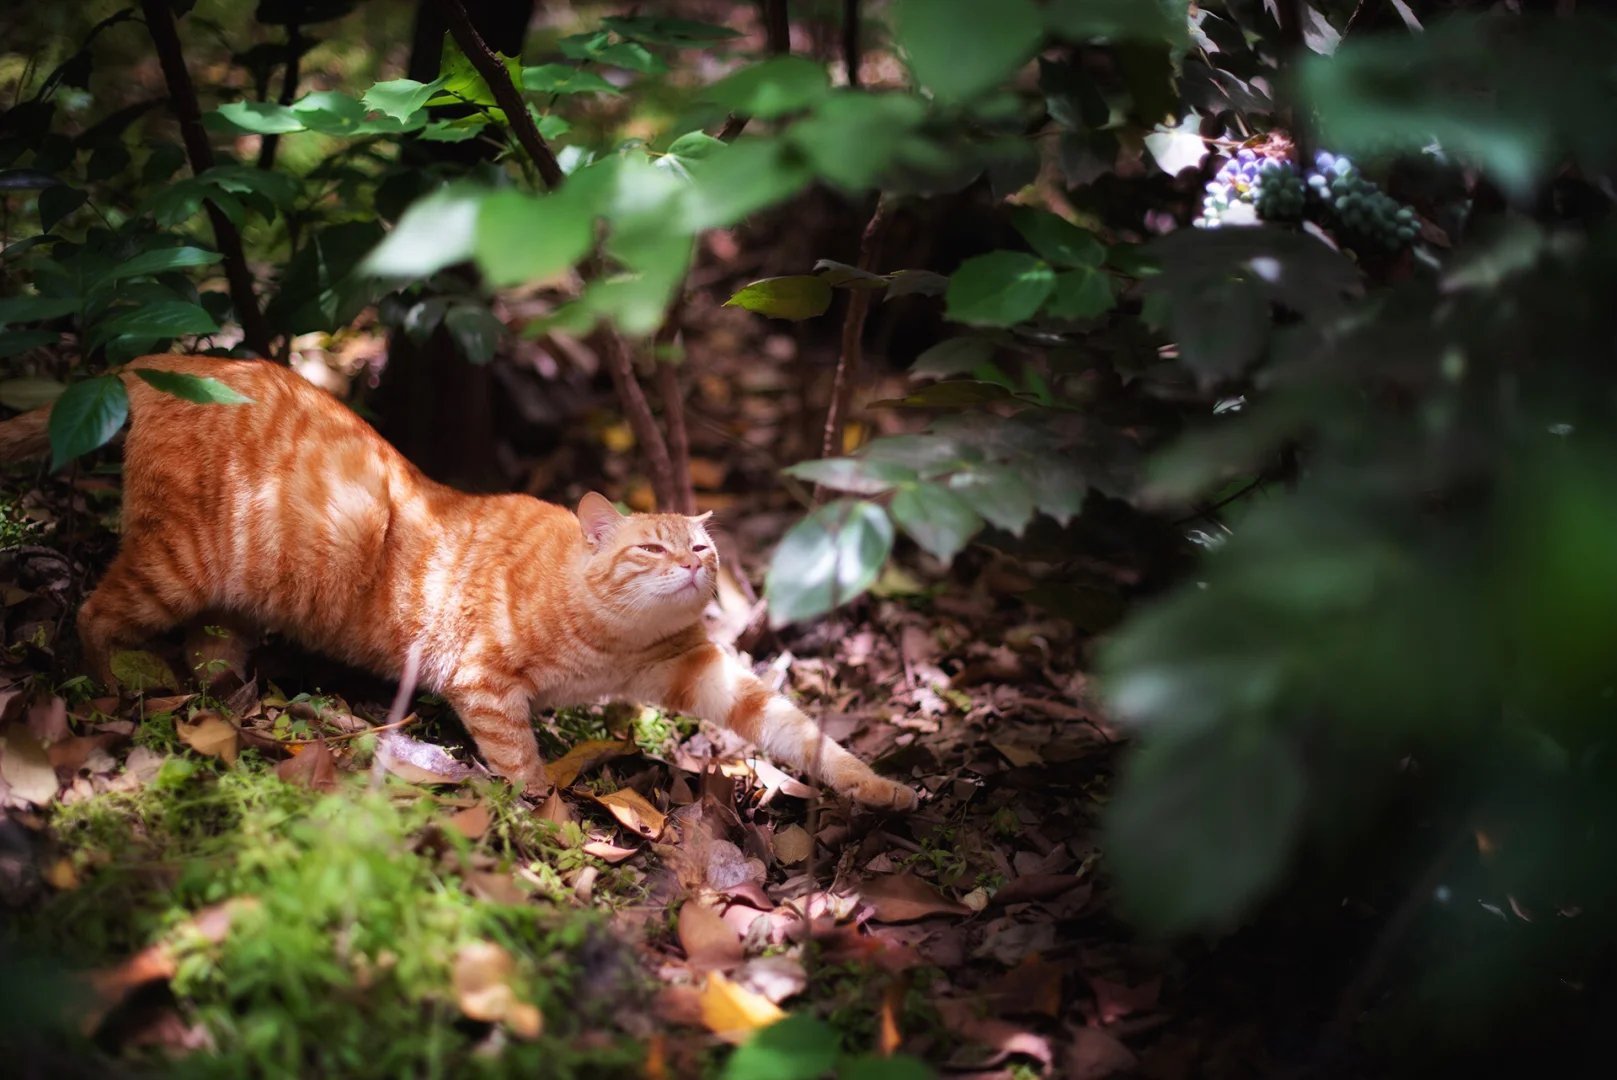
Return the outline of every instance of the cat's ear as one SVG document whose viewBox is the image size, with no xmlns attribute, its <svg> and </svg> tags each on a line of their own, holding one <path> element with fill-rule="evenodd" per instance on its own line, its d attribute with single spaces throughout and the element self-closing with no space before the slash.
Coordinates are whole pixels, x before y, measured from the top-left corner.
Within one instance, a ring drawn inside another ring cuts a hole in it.
<svg viewBox="0 0 1617 1080">
<path fill-rule="evenodd" d="M 710 510 L 699 515 L 688 517 L 688 521 L 694 525 L 701 525 L 706 523 L 713 515 L 713 511 Z"/>
<path fill-rule="evenodd" d="M 596 548 L 613 533 L 623 520 L 623 516 L 610 501 L 600 494 L 592 491 L 581 499 L 576 512 L 585 540 L 592 550 Z"/>
</svg>

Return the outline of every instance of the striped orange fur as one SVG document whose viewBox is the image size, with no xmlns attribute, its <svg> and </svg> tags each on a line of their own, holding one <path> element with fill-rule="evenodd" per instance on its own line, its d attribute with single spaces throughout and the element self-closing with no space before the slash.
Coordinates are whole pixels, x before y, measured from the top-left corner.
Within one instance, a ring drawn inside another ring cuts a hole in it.
<svg viewBox="0 0 1617 1080">
<path fill-rule="evenodd" d="M 86 659 L 109 686 L 111 651 L 202 616 L 250 621 L 385 676 L 398 677 L 411 650 L 420 649 L 420 683 L 451 702 L 491 768 L 534 793 L 549 787 L 530 722 L 530 709 L 618 698 L 655 704 L 731 727 L 772 756 L 860 802 L 881 807 L 910 808 L 917 800 L 910 788 L 878 776 L 703 634 L 699 614 L 714 592 L 719 559 L 701 519 L 672 514 L 619 514 L 603 496 L 587 494 L 575 512 L 522 495 L 472 496 L 428 480 L 343 404 L 285 367 L 259 362 L 172 356 L 145 357 L 129 366 L 216 377 L 254 402 L 237 406 L 198 405 L 158 391 L 130 373 L 123 376 L 132 411 L 125 451 L 122 541 L 118 554 L 78 615 Z M 8 458 L 44 450 L 45 410 L 0 423 L 0 445 Z"/>
</svg>

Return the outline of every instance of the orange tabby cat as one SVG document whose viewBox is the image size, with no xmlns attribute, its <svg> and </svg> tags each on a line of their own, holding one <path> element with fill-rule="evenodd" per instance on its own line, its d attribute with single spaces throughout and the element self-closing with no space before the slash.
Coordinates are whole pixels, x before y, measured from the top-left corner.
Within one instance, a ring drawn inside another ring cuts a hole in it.
<svg viewBox="0 0 1617 1080">
<path fill-rule="evenodd" d="M 279 631 L 346 661 L 395 678 L 417 652 L 421 684 L 450 701 L 492 769 L 536 794 L 549 787 L 530 722 L 530 709 L 616 698 L 657 705 L 728 726 L 783 763 L 811 772 L 837 792 L 874 807 L 912 808 L 914 791 L 877 775 L 703 634 L 699 615 L 715 590 L 718 556 L 700 518 L 671 514 L 621 514 L 600 494 L 586 494 L 575 513 L 524 495 L 471 496 L 430 481 L 341 403 L 288 369 L 265 362 L 155 355 L 128 366 L 215 377 L 254 402 L 235 406 L 195 404 L 161 392 L 129 373 L 123 376 L 133 417 L 125 448 L 122 542 L 117 556 L 78 616 L 86 657 L 109 686 L 112 647 L 136 642 L 203 614 L 228 613 Z M 0 424 L 0 462 L 46 450 L 47 408 Z"/>
</svg>

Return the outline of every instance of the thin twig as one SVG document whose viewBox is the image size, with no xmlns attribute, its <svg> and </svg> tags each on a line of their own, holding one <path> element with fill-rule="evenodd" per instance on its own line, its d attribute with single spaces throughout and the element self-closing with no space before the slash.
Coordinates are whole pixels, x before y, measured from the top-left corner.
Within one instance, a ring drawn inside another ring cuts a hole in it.
<svg viewBox="0 0 1617 1080">
<path fill-rule="evenodd" d="M 634 371 L 632 356 L 628 345 L 617 332 L 604 328 L 593 335 L 592 344 L 603 360 L 616 390 L 630 426 L 642 448 L 658 504 L 665 508 L 673 507 L 676 502 L 673 467 L 667 442 L 656 423 L 647 399 Z"/>
<path fill-rule="evenodd" d="M 565 177 L 559 163 L 539 132 L 513 83 L 505 66 L 489 47 L 475 27 L 460 0 L 436 0 L 452 35 L 462 51 L 487 84 L 497 103 L 505 113 L 515 136 L 537 168 L 546 188 L 553 189 L 560 187 Z"/>
<path fill-rule="evenodd" d="M 172 12 L 165 0 L 141 0 L 142 11 L 164 75 L 172 109 L 178 122 L 193 174 L 201 175 L 214 166 L 212 150 L 202 125 L 197 97 L 187 69 Z M 225 212 L 210 199 L 204 202 L 220 252 L 233 304 L 242 327 L 245 344 L 261 356 L 270 356 L 270 334 L 255 294 L 251 272 L 246 261 L 239 232 Z"/>
<path fill-rule="evenodd" d="M 663 400 L 667 444 L 671 460 L 672 511 L 689 515 L 695 513 L 695 498 L 690 466 L 690 445 L 684 403 L 684 388 L 679 365 L 659 355 L 675 343 L 680 331 L 684 305 L 682 295 L 670 307 L 669 313 L 654 339 L 652 360 L 657 368 L 659 393 Z"/>
<path fill-rule="evenodd" d="M 397 721 L 374 726 L 368 726 L 347 732 L 308 739 L 300 739 L 278 740 L 281 746 L 300 746 L 324 743 L 337 742 L 404 727 L 419 720 L 419 716 L 412 712 Z"/>
<path fill-rule="evenodd" d="M 841 350 L 836 369 L 825 423 L 822 456 L 831 457 L 841 453 L 843 428 L 852 393 L 852 389 L 862 363 L 862 336 L 869 308 L 872 289 L 854 288 L 849 290 L 849 299 L 842 330 Z M 858 263 L 859 270 L 871 271 L 876 264 L 881 242 L 890 220 L 890 203 L 886 195 L 879 195 L 875 209 L 863 232 Z"/>
<path fill-rule="evenodd" d="M 860 87 L 860 65 L 862 56 L 860 26 L 860 0 L 844 0 L 842 27 L 842 49 L 848 86 L 855 88 Z"/>
<path fill-rule="evenodd" d="M 287 56 L 279 102 L 283 106 L 290 106 L 295 98 L 300 75 L 300 66 L 303 39 L 301 26 L 295 22 L 287 25 Z M 280 137 L 276 132 L 262 136 L 257 164 L 258 168 L 268 170 L 273 167 Z"/>
</svg>

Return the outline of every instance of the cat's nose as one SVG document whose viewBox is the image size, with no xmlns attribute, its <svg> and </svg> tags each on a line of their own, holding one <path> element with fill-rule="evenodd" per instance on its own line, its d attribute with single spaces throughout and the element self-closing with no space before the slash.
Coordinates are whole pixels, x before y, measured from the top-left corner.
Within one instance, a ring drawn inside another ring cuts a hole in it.
<svg viewBox="0 0 1617 1080">
<path fill-rule="evenodd" d="M 701 564 L 699 560 L 695 560 L 693 556 L 690 562 L 681 561 L 680 565 L 695 577 L 700 570 Z"/>
</svg>

